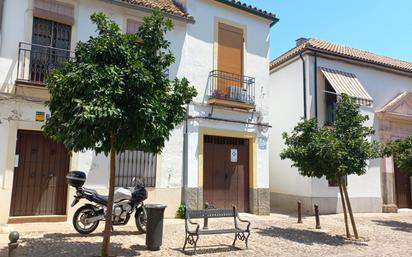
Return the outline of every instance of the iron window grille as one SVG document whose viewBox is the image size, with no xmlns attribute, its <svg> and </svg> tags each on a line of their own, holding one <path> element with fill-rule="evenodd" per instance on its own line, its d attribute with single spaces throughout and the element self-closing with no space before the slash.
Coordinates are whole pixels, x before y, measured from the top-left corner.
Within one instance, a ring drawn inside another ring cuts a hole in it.
<svg viewBox="0 0 412 257">
<path fill-rule="evenodd" d="M 156 166 L 157 158 L 156 154 L 148 153 L 141 151 L 135 150 L 137 151 L 125 151 L 117 154 L 115 164 L 116 169 L 115 184 L 116 187 L 133 187 L 135 184 L 133 180 L 136 179 L 141 179 L 147 187 L 155 187 L 156 183 Z"/>
</svg>

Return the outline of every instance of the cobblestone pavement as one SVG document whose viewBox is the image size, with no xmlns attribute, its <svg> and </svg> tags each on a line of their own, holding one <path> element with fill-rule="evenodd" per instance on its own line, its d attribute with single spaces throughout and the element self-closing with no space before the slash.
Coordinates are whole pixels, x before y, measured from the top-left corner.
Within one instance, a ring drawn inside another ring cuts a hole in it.
<svg viewBox="0 0 412 257">
<path fill-rule="evenodd" d="M 303 219 L 303 224 L 296 224 L 296 218 L 287 215 L 273 214 L 268 217 L 261 217 L 245 214 L 241 216 L 252 221 L 252 233 L 250 240 L 249 249 L 246 250 L 243 243 L 238 241 L 237 248 L 230 247 L 233 240 L 233 235 L 200 236 L 198 256 L 280 256 L 284 257 L 307 256 L 313 257 L 318 256 L 412 256 L 412 212 L 403 212 L 396 214 L 355 214 L 361 240 L 357 241 L 343 239 L 344 227 L 342 215 L 327 215 L 321 216 L 321 230 L 314 229 L 314 217 L 307 217 Z M 22 237 L 19 256 L 47 257 L 52 256 L 67 257 L 98 256 L 100 252 L 103 224 L 98 228 L 97 232 L 89 236 L 82 236 L 76 233 L 69 223 L 52 224 L 32 224 L 16 225 L 10 228 L 20 231 Z M 165 222 L 163 244 L 162 249 L 157 252 L 149 252 L 145 246 L 145 236 L 138 234 L 133 226 L 115 227 L 115 231 L 111 239 L 111 255 L 116 256 L 185 256 L 181 250 L 184 240 L 184 221 L 175 219 L 167 219 Z M 233 220 L 229 219 L 215 220 L 209 220 L 209 228 L 232 226 Z M 0 256 L 7 256 L 6 248 L 7 236 L 4 232 L 0 236 Z M 190 247 L 187 255 L 191 254 Z"/>
</svg>

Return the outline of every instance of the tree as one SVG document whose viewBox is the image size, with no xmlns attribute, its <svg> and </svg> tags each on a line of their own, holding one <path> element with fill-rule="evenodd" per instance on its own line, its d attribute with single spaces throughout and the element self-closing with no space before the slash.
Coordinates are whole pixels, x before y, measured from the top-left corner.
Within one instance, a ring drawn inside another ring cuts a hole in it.
<svg viewBox="0 0 412 257">
<path fill-rule="evenodd" d="M 292 166 L 298 168 L 300 174 L 307 177 L 314 177 L 318 178 L 325 177 L 329 180 L 334 180 L 338 182 L 341 196 L 347 237 L 350 237 L 347 220 L 346 207 L 350 216 L 355 238 L 359 238 L 356 227 L 344 177 L 352 174 L 361 175 L 365 174 L 367 170 L 367 161 L 372 158 L 377 157 L 377 148 L 375 143 L 370 141 L 369 137 L 374 133 L 372 128 L 362 125 L 369 118 L 359 113 L 359 107 L 353 99 L 344 94 L 340 98 L 337 104 L 336 115 L 336 120 L 333 126 L 329 127 L 319 127 L 316 118 L 301 121 L 293 130 L 291 134 L 285 133 L 283 135 L 286 147 L 280 154 L 281 159 L 289 159 L 293 162 Z"/>
<path fill-rule="evenodd" d="M 110 154 L 110 181 L 105 230 L 101 256 L 108 257 L 109 248 L 115 176 L 115 153 L 127 150 L 140 150 L 156 153 L 160 152 L 174 127 L 184 120 L 186 111 L 185 107 L 197 93 L 185 78 L 170 81 L 164 71 L 176 60 L 170 50 L 170 43 L 165 38 L 165 32 L 172 30 L 172 21 L 164 18 L 158 9 L 150 16 L 146 18 L 136 34 L 123 34 L 118 25 L 102 13 L 96 13 L 91 16 L 91 20 L 97 27 L 98 34 L 87 41 L 78 43 L 75 50 L 75 58 L 67 61 L 62 69 L 56 70 L 48 77 L 47 84 L 51 97 L 48 103 L 52 116 L 45 125 L 45 133 L 54 139 L 63 143 L 70 150 L 75 152 L 90 149 L 98 153 Z"/>
<path fill-rule="evenodd" d="M 383 144 L 382 149 L 383 150 L 382 155 L 385 156 L 392 156 L 396 165 L 398 166 L 399 170 L 406 173 L 410 176 L 412 176 L 412 136 L 410 136 L 405 138 L 387 141 Z"/>
</svg>

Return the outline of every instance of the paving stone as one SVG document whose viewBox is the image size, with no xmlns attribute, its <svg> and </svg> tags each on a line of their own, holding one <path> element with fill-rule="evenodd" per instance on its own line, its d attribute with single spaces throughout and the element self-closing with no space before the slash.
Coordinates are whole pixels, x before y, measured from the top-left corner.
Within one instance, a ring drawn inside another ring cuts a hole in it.
<svg viewBox="0 0 412 257">
<path fill-rule="evenodd" d="M 237 241 L 237 248 L 230 247 L 235 236 L 228 235 L 201 236 L 198 243 L 198 256 L 280 256 L 284 257 L 307 256 L 323 256 L 355 257 L 360 256 L 412 256 L 412 212 L 392 214 L 354 214 L 361 240 L 349 240 L 344 237 L 345 230 L 342 215 L 321 215 L 322 230 L 315 229 L 315 217 L 303 217 L 303 224 L 296 224 L 297 218 L 292 216 L 276 214 L 268 216 L 256 216 L 248 214 L 241 214 L 242 217 L 252 221 L 252 232 L 249 243 L 249 249 L 245 249 L 243 242 Z M 15 225 L 11 228 L 21 233 L 21 256 L 32 257 L 36 256 L 49 257 L 55 256 L 64 257 L 86 257 L 99 256 L 102 238 L 103 223 L 93 235 L 85 236 L 76 233 L 69 223 L 48 224 Z M 160 251 L 154 252 L 148 251 L 145 246 L 145 235 L 138 234 L 133 226 L 116 227 L 111 240 L 111 255 L 116 256 L 186 256 L 181 250 L 184 242 L 184 221 L 175 219 L 165 219 L 163 245 Z M 210 219 L 209 228 L 220 228 L 232 225 L 233 219 Z M 7 256 L 5 240 L 0 240 L 0 256 Z M 187 256 L 191 254 L 192 248 L 188 248 Z M 8 234 L 0 234 L 2 238 Z"/>
</svg>

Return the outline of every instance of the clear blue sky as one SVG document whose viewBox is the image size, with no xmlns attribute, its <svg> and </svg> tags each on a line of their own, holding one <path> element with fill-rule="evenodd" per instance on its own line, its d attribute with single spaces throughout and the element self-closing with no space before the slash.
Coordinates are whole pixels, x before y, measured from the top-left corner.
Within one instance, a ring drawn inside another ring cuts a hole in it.
<svg viewBox="0 0 412 257">
<path fill-rule="evenodd" d="M 275 12 L 280 20 L 271 30 L 271 60 L 294 46 L 294 40 L 300 37 L 314 37 L 391 57 L 412 62 L 412 0 L 406 0 L 293 0 L 242 0 L 245 2 L 257 7 L 270 11 Z"/>
</svg>

